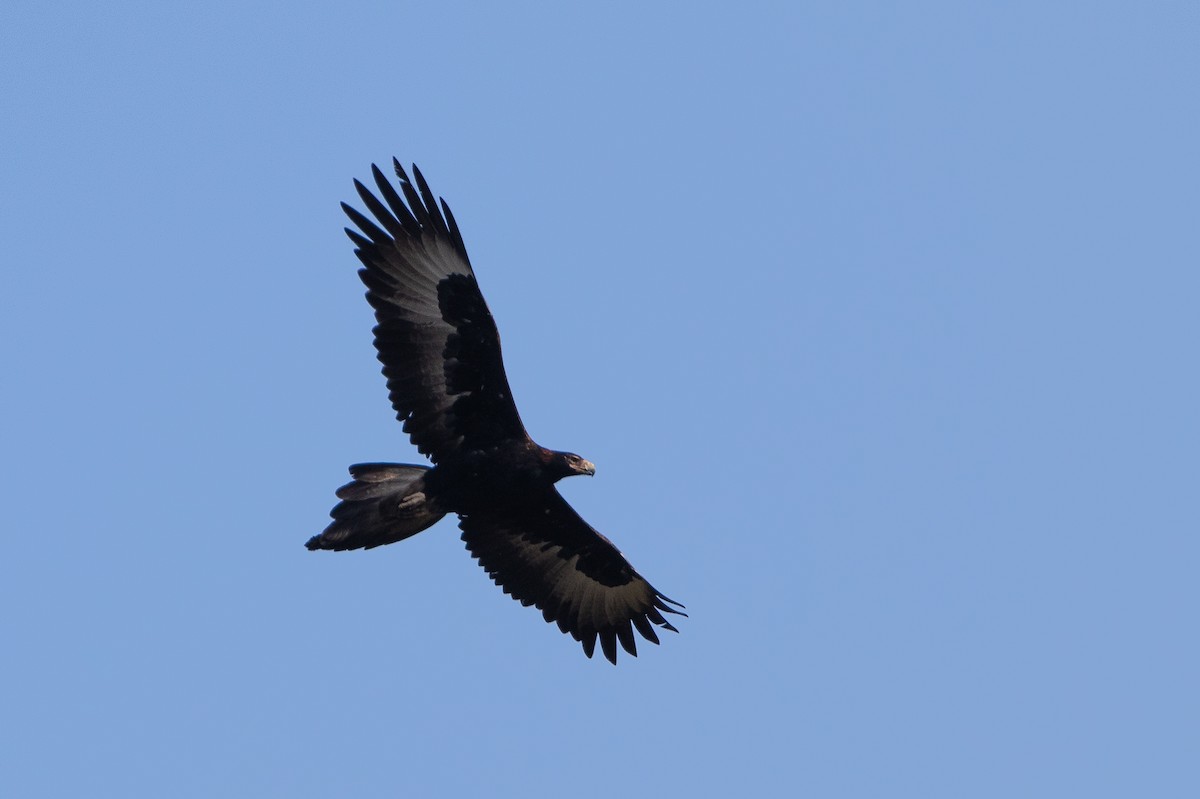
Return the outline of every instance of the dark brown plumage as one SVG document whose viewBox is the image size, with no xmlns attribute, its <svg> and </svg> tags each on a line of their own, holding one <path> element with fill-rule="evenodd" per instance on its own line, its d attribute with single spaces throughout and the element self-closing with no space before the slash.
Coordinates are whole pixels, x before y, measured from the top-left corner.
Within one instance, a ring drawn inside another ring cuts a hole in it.
<svg viewBox="0 0 1200 799">
<path fill-rule="evenodd" d="M 580 641 L 589 658 L 598 638 L 606 658 L 616 664 L 618 642 L 630 655 L 637 655 L 633 630 L 657 644 L 655 625 L 677 632 L 663 613 L 685 615 L 635 571 L 610 541 L 584 522 L 553 487 L 560 478 L 577 474 L 594 474 L 594 466 L 577 455 L 545 449 L 530 439 L 517 412 L 504 371 L 497 328 L 479 289 L 454 217 L 443 200 L 440 205 L 414 165 L 415 185 L 397 161 L 393 161 L 403 198 L 377 167 L 371 166 L 379 198 L 356 180 L 357 193 L 375 221 L 344 203 L 342 207 L 358 230 L 346 230 L 364 267 L 358 271 L 376 316 L 375 342 L 395 412 L 416 448 L 433 462 L 433 467 L 404 464 L 361 464 L 350 467 L 352 482 L 338 490 L 339 502 L 325 531 L 307 542 L 307 548 L 337 550 L 369 548 L 402 540 L 429 527 L 449 512 L 457 514 L 466 547 L 504 591 Z"/>
</svg>

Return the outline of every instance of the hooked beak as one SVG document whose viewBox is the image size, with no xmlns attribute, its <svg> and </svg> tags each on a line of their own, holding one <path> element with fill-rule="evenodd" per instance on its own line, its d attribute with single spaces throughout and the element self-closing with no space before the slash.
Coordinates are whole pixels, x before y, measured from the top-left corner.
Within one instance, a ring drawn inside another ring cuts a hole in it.
<svg viewBox="0 0 1200 799">
<path fill-rule="evenodd" d="M 596 471 L 594 464 L 587 460 L 583 460 L 580 469 L 580 474 L 585 474 L 589 476 L 594 476 Z"/>
</svg>

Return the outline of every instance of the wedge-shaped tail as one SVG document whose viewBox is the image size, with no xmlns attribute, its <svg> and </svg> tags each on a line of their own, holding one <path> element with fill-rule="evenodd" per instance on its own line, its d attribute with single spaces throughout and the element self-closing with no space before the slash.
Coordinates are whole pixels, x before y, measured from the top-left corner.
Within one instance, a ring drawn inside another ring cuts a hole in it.
<svg viewBox="0 0 1200 799">
<path fill-rule="evenodd" d="M 424 477 L 429 469 L 423 466 L 399 464 L 374 463 L 352 465 L 349 470 L 354 480 L 338 489 L 337 495 L 342 501 L 331 510 L 333 520 L 321 534 L 313 537 L 305 544 L 309 550 L 346 550 L 375 547 L 396 542 L 412 536 L 430 527 L 446 514 L 430 501 L 425 492 Z"/>
</svg>

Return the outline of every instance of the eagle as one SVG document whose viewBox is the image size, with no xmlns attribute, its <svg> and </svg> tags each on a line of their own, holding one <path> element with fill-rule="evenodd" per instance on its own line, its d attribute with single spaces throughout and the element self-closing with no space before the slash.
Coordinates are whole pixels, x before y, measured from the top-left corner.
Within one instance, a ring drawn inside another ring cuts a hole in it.
<svg viewBox="0 0 1200 799">
<path fill-rule="evenodd" d="M 595 465 L 576 454 L 547 449 L 532 441 L 521 420 L 504 370 L 498 329 L 481 292 L 454 216 L 443 198 L 435 198 L 420 170 L 413 164 L 413 181 L 393 158 L 399 192 L 375 164 L 371 169 L 379 196 L 355 179 L 356 192 L 374 220 L 344 202 L 341 207 L 357 229 L 345 228 L 363 268 L 358 271 L 375 316 L 374 343 L 395 413 L 412 443 L 433 465 L 366 463 L 349 466 L 352 481 L 338 489 L 329 525 L 305 544 L 310 551 L 367 549 L 404 540 L 432 526 L 447 514 L 456 514 L 466 547 L 495 583 L 520 604 L 540 609 L 545 620 L 576 639 L 591 659 L 598 639 L 606 659 L 616 665 L 618 642 L 629 655 L 637 656 L 634 632 L 658 645 L 657 627 L 678 632 L 664 614 L 686 615 L 681 604 L 663 595 L 635 570 L 613 543 L 583 520 L 555 489 L 555 482 L 572 475 L 595 475 Z"/>
</svg>

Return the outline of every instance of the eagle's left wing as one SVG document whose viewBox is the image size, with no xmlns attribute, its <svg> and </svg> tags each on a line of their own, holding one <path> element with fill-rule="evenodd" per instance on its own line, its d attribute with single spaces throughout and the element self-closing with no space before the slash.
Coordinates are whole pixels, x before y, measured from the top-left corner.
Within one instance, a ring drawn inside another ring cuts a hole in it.
<svg viewBox="0 0 1200 799">
<path fill-rule="evenodd" d="M 659 643 L 653 624 L 678 632 L 662 613 L 686 615 L 671 606 L 684 607 L 660 593 L 637 572 L 609 540 L 586 523 L 552 487 L 532 501 L 462 515 L 460 525 L 467 548 L 502 589 L 524 605 L 540 608 L 547 622 L 556 622 L 561 630 L 581 642 L 587 656 L 592 657 L 598 637 L 606 659 L 616 664 L 618 640 L 629 654 L 637 656 L 633 628 L 649 641 Z"/>
</svg>

